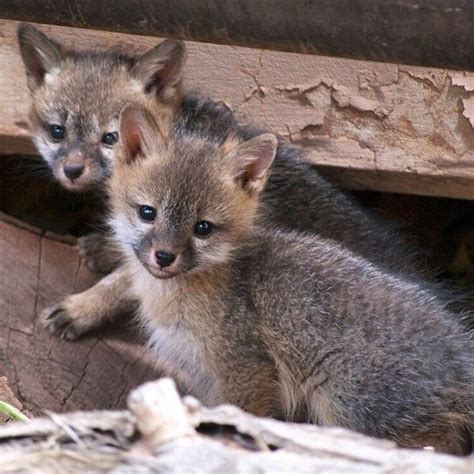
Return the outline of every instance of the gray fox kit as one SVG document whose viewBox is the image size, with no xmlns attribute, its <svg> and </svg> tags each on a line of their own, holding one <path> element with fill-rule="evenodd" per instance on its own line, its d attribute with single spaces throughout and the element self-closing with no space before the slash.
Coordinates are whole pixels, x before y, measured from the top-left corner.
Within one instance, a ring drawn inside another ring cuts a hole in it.
<svg viewBox="0 0 474 474">
<path fill-rule="evenodd" d="M 272 165 L 277 149 L 277 139 L 269 133 L 245 139 L 231 132 L 221 144 L 203 131 L 177 125 L 171 136 L 163 133 L 150 112 L 132 105 L 125 108 L 120 125 L 121 146 L 115 171 L 110 181 L 111 225 L 116 240 L 124 256 L 132 293 L 140 303 L 140 316 L 156 351 L 191 376 L 194 393 L 207 404 L 230 402 L 259 415 L 351 428 L 369 435 L 393 439 L 404 446 L 416 447 L 426 444 L 451 453 L 465 453 L 470 450 L 474 419 L 474 345 L 437 299 L 415 283 L 390 276 L 333 241 L 293 231 L 283 231 L 260 225 L 261 196 L 273 172 Z"/>
<path fill-rule="evenodd" d="M 31 25 L 23 24 L 18 29 L 18 40 L 27 75 L 27 82 L 31 95 L 30 122 L 33 138 L 38 150 L 59 183 L 71 192 L 101 191 L 113 168 L 113 151 L 118 141 L 118 120 L 121 107 L 130 100 L 149 104 L 161 116 L 163 127 L 169 123 L 180 98 L 181 72 L 185 59 L 184 44 L 177 41 L 164 41 L 141 56 L 133 57 L 116 50 L 82 52 L 66 49 Z M 107 236 L 102 232 L 95 232 L 79 239 L 79 250 L 92 270 L 108 273 L 117 265 L 118 256 L 107 243 Z"/>
</svg>

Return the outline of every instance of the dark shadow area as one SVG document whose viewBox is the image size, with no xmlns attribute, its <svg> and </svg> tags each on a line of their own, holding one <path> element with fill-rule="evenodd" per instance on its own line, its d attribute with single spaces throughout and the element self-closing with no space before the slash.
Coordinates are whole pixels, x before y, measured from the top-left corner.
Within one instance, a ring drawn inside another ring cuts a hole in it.
<svg viewBox="0 0 474 474">
<path fill-rule="evenodd" d="M 80 194 L 68 191 L 61 187 L 55 180 L 47 165 L 39 156 L 0 156 L 0 210 L 40 229 L 47 230 L 60 234 L 82 235 L 101 223 L 100 217 L 103 213 L 104 197 L 93 193 Z"/>
</svg>

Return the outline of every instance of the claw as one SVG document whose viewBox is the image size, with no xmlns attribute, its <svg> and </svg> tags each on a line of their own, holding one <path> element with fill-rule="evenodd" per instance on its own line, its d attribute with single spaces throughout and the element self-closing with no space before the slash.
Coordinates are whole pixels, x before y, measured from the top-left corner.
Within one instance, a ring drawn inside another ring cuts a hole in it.
<svg viewBox="0 0 474 474">
<path fill-rule="evenodd" d="M 43 310 L 40 315 L 40 319 L 47 321 L 48 320 L 54 317 L 57 312 L 61 310 L 61 306 L 57 303 Z"/>
<path fill-rule="evenodd" d="M 75 327 L 73 319 L 69 316 L 66 309 L 59 302 L 41 312 L 40 318 L 43 322 L 46 330 L 52 335 L 57 335 L 64 339 L 71 340 L 75 340 L 81 335 L 81 331 L 76 327 Z"/>
<path fill-rule="evenodd" d="M 64 329 L 61 334 L 61 338 L 71 341 L 78 339 L 80 335 L 81 336 L 82 332 L 70 322 Z"/>
</svg>

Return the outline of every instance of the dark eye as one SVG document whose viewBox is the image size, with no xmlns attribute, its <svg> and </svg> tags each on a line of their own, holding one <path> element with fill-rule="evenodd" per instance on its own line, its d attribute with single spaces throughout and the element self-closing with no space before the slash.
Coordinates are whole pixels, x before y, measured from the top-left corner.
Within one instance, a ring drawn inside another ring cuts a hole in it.
<svg viewBox="0 0 474 474">
<path fill-rule="evenodd" d="M 150 222 L 154 220 L 156 216 L 156 209 L 150 206 L 143 205 L 139 207 L 139 215 L 144 221 L 148 221 Z"/>
<path fill-rule="evenodd" d="M 195 226 L 194 230 L 196 235 L 200 237 L 207 237 L 212 233 L 214 226 L 211 222 L 205 221 L 199 221 Z"/>
<path fill-rule="evenodd" d="M 64 139 L 66 135 L 66 131 L 65 127 L 60 125 L 54 124 L 53 124 L 49 126 L 49 128 L 50 134 L 53 139 L 58 140 L 62 140 Z"/>
<path fill-rule="evenodd" d="M 102 136 L 101 141 L 105 144 L 111 146 L 117 143 L 119 137 L 118 132 L 114 131 L 115 132 L 106 133 Z"/>
</svg>

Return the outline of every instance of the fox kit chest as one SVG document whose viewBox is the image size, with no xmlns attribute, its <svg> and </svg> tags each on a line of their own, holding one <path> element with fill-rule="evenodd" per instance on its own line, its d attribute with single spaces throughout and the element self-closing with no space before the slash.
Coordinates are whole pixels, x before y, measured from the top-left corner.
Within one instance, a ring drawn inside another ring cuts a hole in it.
<svg viewBox="0 0 474 474">
<path fill-rule="evenodd" d="M 212 299 L 199 288 L 173 281 L 156 279 L 144 271 L 140 277 L 134 279 L 134 291 L 141 303 L 141 312 L 151 325 L 173 328 L 177 330 L 198 333 L 202 331 L 211 330 L 209 326 L 209 316 L 212 310 Z"/>
<path fill-rule="evenodd" d="M 215 405 L 219 400 L 214 390 L 215 384 L 214 371 L 209 367 L 208 344 L 212 337 L 207 338 L 206 334 L 211 334 L 212 330 L 207 323 L 210 309 L 208 297 L 200 292 L 195 288 L 173 284 L 167 281 L 159 280 L 142 271 L 140 278 L 134 277 L 133 289 L 140 302 L 140 320 L 148 336 L 150 346 L 160 360 L 167 363 L 172 369 L 185 377 L 189 383 L 190 392 L 208 405 Z"/>
</svg>

